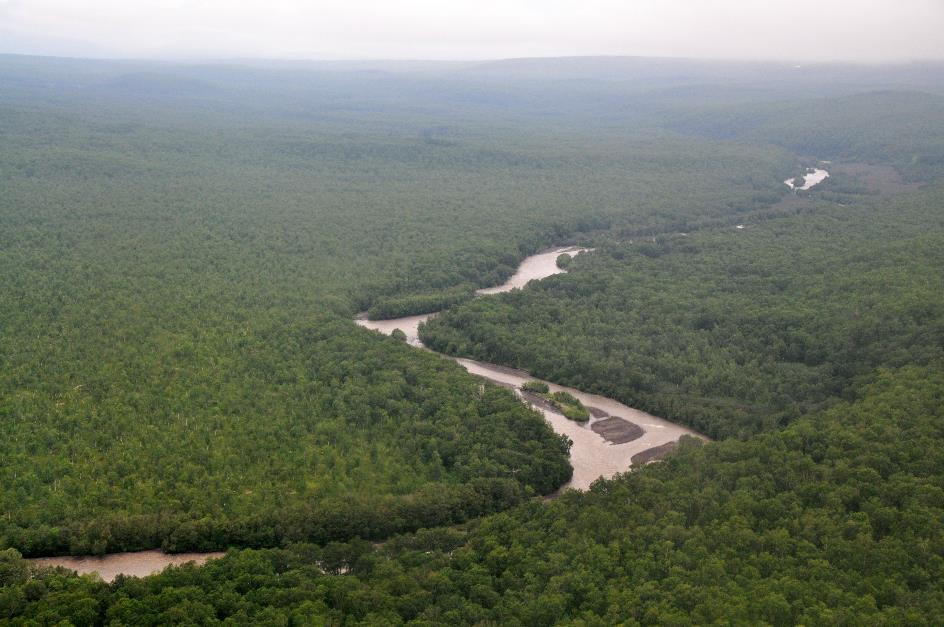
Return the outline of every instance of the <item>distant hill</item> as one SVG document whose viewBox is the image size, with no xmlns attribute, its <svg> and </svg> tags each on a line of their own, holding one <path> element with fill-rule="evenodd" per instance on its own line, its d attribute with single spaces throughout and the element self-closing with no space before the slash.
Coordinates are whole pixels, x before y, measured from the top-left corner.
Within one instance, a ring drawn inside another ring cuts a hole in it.
<svg viewBox="0 0 944 627">
<path fill-rule="evenodd" d="M 121 75 L 104 83 L 101 87 L 105 89 L 126 92 L 131 92 L 143 95 L 158 95 L 167 96 L 178 95 L 183 96 L 206 95 L 214 94 L 220 91 L 219 87 L 207 81 L 171 73 L 147 72 L 136 72 Z"/>
<path fill-rule="evenodd" d="M 878 65 L 862 65 L 827 63 L 819 64 L 797 64 L 790 62 L 760 62 L 653 57 L 588 56 L 584 57 L 523 58 L 487 61 L 456 73 L 469 77 L 512 78 L 535 80 L 568 80 L 573 79 L 632 82 L 658 87 L 698 84 L 745 85 L 773 85 L 781 88 L 803 86 L 804 90 L 813 87 L 834 94 L 840 89 L 914 88 L 941 93 L 941 86 L 944 82 L 944 63 L 936 62 Z"/>
</svg>

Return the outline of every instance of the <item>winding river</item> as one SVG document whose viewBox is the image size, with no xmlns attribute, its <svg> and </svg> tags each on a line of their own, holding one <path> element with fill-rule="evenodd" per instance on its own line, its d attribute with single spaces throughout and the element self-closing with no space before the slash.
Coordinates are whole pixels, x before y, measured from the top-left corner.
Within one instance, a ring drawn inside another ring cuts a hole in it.
<svg viewBox="0 0 944 627">
<path fill-rule="evenodd" d="M 501 293 L 523 288 L 530 280 L 537 280 L 564 272 L 556 263 L 558 256 L 565 253 L 573 256 L 588 249 L 576 247 L 564 247 L 549 250 L 527 257 L 521 262 L 516 271 L 504 284 L 495 287 L 479 289 L 476 293 L 480 295 L 489 295 Z M 385 320 L 368 320 L 366 312 L 359 315 L 355 320 L 358 325 L 390 335 L 394 329 L 399 329 L 404 332 L 410 345 L 423 347 L 418 337 L 418 325 L 436 314 L 432 313 Z"/>
<path fill-rule="evenodd" d="M 470 372 L 497 384 L 514 389 L 519 396 L 531 401 L 535 408 L 542 412 L 555 431 L 572 439 L 571 462 L 574 469 L 573 478 L 564 488 L 585 489 L 598 478 L 609 477 L 627 470 L 635 463 L 645 463 L 658 457 L 683 435 L 705 438 L 690 429 L 627 406 L 615 400 L 547 382 L 551 392 L 566 391 L 579 399 L 592 413 L 591 421 L 582 424 L 568 419 L 538 398 L 522 393 L 521 384 L 534 379 L 526 372 L 459 357 L 457 362 Z M 589 249 L 573 247 L 552 249 L 526 258 L 512 277 L 503 285 L 477 290 L 479 295 L 492 295 L 522 288 L 529 282 L 564 272 L 555 262 L 560 254 L 576 255 Z M 356 320 L 357 324 L 389 335 L 395 329 L 403 330 L 411 346 L 424 347 L 418 336 L 418 324 L 428 319 L 436 313 L 386 320 L 369 321 L 363 313 Z M 609 439 L 600 433 L 615 430 L 618 436 Z M 612 439 L 626 440 L 631 432 L 635 438 L 615 444 Z"/>
<path fill-rule="evenodd" d="M 567 391 L 579 399 L 592 413 L 591 421 L 582 424 L 570 420 L 536 397 L 522 393 L 520 385 L 534 379 L 525 372 L 487 363 L 458 358 L 457 362 L 472 374 L 480 376 L 494 383 L 510 388 L 542 412 L 555 432 L 566 435 L 572 440 L 571 461 L 574 471 L 572 479 L 565 487 L 584 490 L 599 477 L 609 477 L 627 470 L 634 464 L 643 464 L 661 457 L 683 435 L 705 438 L 692 430 L 632 408 L 611 399 L 547 382 L 551 392 Z M 112 581 L 118 574 L 144 576 L 159 572 L 169 565 L 177 565 L 192 561 L 201 564 L 224 553 L 201 553 L 167 554 L 160 551 L 141 551 L 100 556 L 60 557 L 38 558 L 31 560 L 34 564 L 69 568 L 82 574 L 96 572 L 106 581 Z M 485 296 L 523 288 L 528 282 L 564 272 L 556 263 L 557 257 L 564 253 L 574 256 L 589 249 L 573 247 L 551 249 L 529 257 L 522 261 L 514 275 L 502 285 L 478 290 L 478 294 Z M 357 324 L 389 335 L 395 328 L 403 331 L 411 345 L 424 348 L 418 336 L 418 324 L 436 314 L 428 314 L 389 320 L 370 321 L 363 313 L 356 320 Z"/>
</svg>

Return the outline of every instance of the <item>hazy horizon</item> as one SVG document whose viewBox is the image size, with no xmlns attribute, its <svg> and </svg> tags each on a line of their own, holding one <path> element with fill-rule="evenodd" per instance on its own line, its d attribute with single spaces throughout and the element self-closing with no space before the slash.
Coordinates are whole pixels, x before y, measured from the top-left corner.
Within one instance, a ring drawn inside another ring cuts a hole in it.
<svg viewBox="0 0 944 627">
<path fill-rule="evenodd" d="M 866 5 L 851 1 L 775 0 L 763 3 L 732 0 L 638 2 L 631 5 L 613 0 L 598 0 L 582 3 L 523 0 L 508 2 L 451 2 L 447 10 L 430 0 L 410 0 L 393 5 L 372 0 L 345 3 L 250 0 L 234 6 L 219 0 L 198 2 L 146 0 L 130 5 L 113 0 L 91 0 L 78 7 L 67 0 L 0 0 L 0 53 L 113 59 L 204 60 L 258 59 L 296 61 L 483 61 L 516 58 L 620 56 L 752 61 L 886 63 L 944 60 L 944 3 L 934 0 L 877 0 Z"/>
<path fill-rule="evenodd" d="M 0 50 L 0 56 L 84 61 L 183 64 L 249 64 L 258 63 L 289 64 L 375 64 L 436 64 L 466 66 L 502 62 L 543 60 L 550 61 L 577 60 L 636 59 L 658 61 L 763 64 L 793 64 L 797 67 L 833 66 L 870 67 L 923 65 L 944 65 L 944 58 L 910 58 L 875 60 L 834 59 L 830 60 L 810 60 L 779 58 L 700 57 L 632 54 L 591 54 L 515 56 L 470 58 L 372 57 L 284 57 L 234 55 L 230 56 L 154 56 L 108 55 L 26 52 Z"/>
</svg>

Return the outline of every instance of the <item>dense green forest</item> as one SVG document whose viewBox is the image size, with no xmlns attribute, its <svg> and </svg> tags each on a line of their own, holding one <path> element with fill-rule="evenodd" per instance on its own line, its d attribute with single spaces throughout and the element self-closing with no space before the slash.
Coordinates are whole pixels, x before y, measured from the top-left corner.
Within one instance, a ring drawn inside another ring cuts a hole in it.
<svg viewBox="0 0 944 627">
<path fill-rule="evenodd" d="M 944 397 L 944 69 L 933 64 L 883 68 L 825 66 L 791 74 L 785 66 L 632 59 L 526 60 L 478 64 L 192 64 L 0 57 L 0 624 L 555 624 L 933 624 L 944 610 L 944 458 L 941 428 Z M 609 396 L 698 428 L 717 442 L 684 441 L 666 461 L 546 501 L 570 476 L 567 442 L 507 390 L 484 383 L 450 360 L 358 327 L 350 319 L 361 311 L 379 319 L 443 308 L 450 308 L 421 329 L 425 343 L 439 351 L 525 368 L 539 377 Z M 174 551 L 231 548 L 225 559 L 112 583 L 36 567 L 19 556 L 95 553 L 159 547 Z M 474 289 L 499 283 L 531 252 L 568 243 L 594 247 L 567 263 L 568 272 L 501 296 L 471 298 Z M 809 192 L 793 193 L 782 183 L 824 160 L 832 176 Z"/>
<path fill-rule="evenodd" d="M 730 440 L 708 446 L 684 445 L 669 460 L 594 486 L 588 493 L 569 492 L 552 503 L 533 502 L 464 527 L 430 530 L 394 539 L 376 551 L 363 541 L 323 546 L 297 545 L 278 550 L 234 551 L 202 568 L 180 567 L 146 579 L 120 578 L 111 585 L 50 570 L 36 571 L 10 553 L 0 558 L 0 616 L 12 617 L 12 624 L 69 620 L 76 624 L 309 624 L 499 624 L 520 625 L 702 624 L 714 623 L 786 625 L 935 624 L 944 609 L 944 481 L 944 369 L 911 367 L 885 372 L 858 393 L 858 399 L 747 441 Z"/>
<path fill-rule="evenodd" d="M 672 114 L 668 126 L 675 129 L 706 136 L 765 142 L 785 147 L 801 155 L 815 155 L 823 159 L 893 164 L 907 179 L 920 180 L 936 176 L 944 167 L 944 127 L 926 122 L 944 117 L 944 103 L 940 97 L 925 93 L 906 91 L 879 91 L 871 93 L 850 95 L 826 100 L 740 104 L 710 105 L 698 110 L 684 109 Z"/>
<path fill-rule="evenodd" d="M 471 299 L 475 294 L 475 288 L 471 285 L 460 286 L 423 293 L 417 293 L 399 296 L 380 298 L 371 306 L 367 313 L 369 318 L 373 320 L 390 319 L 440 311 Z"/>
<path fill-rule="evenodd" d="M 459 503 L 450 521 L 496 507 L 481 491 L 503 490 L 503 503 L 555 489 L 570 476 L 562 443 L 541 420 L 507 398 L 501 413 L 476 393 L 478 383 L 452 364 L 376 337 L 348 322 L 356 311 L 399 313 L 422 297 L 425 307 L 506 279 L 523 256 L 567 238 L 586 238 L 603 229 L 728 219 L 763 209 L 783 196 L 781 174 L 796 162 L 785 150 L 683 136 L 649 126 L 616 132 L 583 131 L 571 117 L 553 125 L 537 118 L 486 125 L 492 110 L 484 108 L 440 130 L 418 102 L 393 108 L 389 117 L 290 91 L 276 104 L 230 95 L 235 78 L 216 76 L 220 89 L 173 90 L 166 75 L 96 76 L 92 84 L 57 83 L 52 60 L 31 69 L 49 80 L 35 86 L 15 74 L 24 60 L 7 58 L 0 106 L 0 321 L 0 459 L 0 543 L 31 555 L 112 551 L 161 546 L 173 550 L 271 544 L 298 538 L 377 536 L 438 521 L 437 514 L 384 518 L 381 525 L 370 512 L 435 501 L 433 487 Z M 472 479 L 518 483 L 471 490 Z M 276 522 L 288 515 L 306 519 L 289 530 Z M 306 79 L 312 88 L 332 81 L 315 74 Z M 213 98 L 221 101 L 220 112 L 206 110 Z M 347 518 L 344 530 L 330 521 Z"/>
<path fill-rule="evenodd" d="M 771 429 L 841 398 L 858 378 L 868 376 L 879 367 L 931 363 L 944 357 L 944 218 L 941 208 L 942 188 L 937 182 L 919 191 L 899 195 L 842 194 L 843 203 L 812 198 L 795 203 L 797 214 L 727 229 L 606 243 L 591 254 L 578 255 L 563 274 L 497 298 L 481 299 L 451 309 L 420 328 L 423 341 L 434 350 L 522 368 L 541 378 L 619 399 L 627 404 L 690 425 L 713 437 L 741 436 Z M 849 178 L 837 173 L 823 188 L 854 188 Z"/>
</svg>

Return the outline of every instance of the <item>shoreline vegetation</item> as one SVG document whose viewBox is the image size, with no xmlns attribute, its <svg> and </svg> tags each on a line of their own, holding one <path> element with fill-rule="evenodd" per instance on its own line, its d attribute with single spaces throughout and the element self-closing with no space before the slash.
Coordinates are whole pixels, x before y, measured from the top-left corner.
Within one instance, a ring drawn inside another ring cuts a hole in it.
<svg viewBox="0 0 944 627">
<path fill-rule="evenodd" d="M 590 413 L 579 400 L 569 393 L 565 391 L 550 392 L 548 384 L 535 380 L 527 382 L 521 386 L 521 390 L 526 393 L 529 399 L 538 398 L 544 401 L 552 410 L 557 411 L 569 419 L 583 424 L 590 420 Z"/>
<path fill-rule="evenodd" d="M 634 614 L 653 624 L 711 623 L 720 620 L 775 624 L 932 624 L 940 614 L 939 583 L 944 574 L 935 548 L 941 537 L 939 466 L 942 442 L 944 369 L 905 368 L 881 373 L 855 400 L 746 442 L 733 439 L 706 446 L 682 437 L 672 458 L 582 492 L 568 491 L 546 501 L 529 503 L 462 526 L 422 530 L 375 545 L 361 541 L 232 551 L 199 567 L 184 564 L 144 579 L 121 577 L 110 583 L 56 569 L 34 567 L 9 550 L 0 552 L 0 568 L 9 596 L 0 598 L 17 618 L 67 617 L 76 625 L 99 615 L 129 623 L 146 615 L 167 622 L 243 614 L 260 623 L 275 615 L 303 623 L 357 621 L 366 624 L 479 624 L 485 621 L 551 626 L 565 616 L 596 616 L 598 624 L 615 624 Z M 675 574 L 653 574 L 668 558 L 678 565 Z M 542 570 L 552 555 L 557 567 Z M 880 604 L 869 589 L 882 591 Z"/>
<path fill-rule="evenodd" d="M 411 316 L 437 312 L 472 299 L 476 293 L 476 288 L 472 285 L 461 285 L 446 290 L 404 295 L 380 299 L 367 310 L 367 319 L 373 321 L 395 319 Z"/>
</svg>

